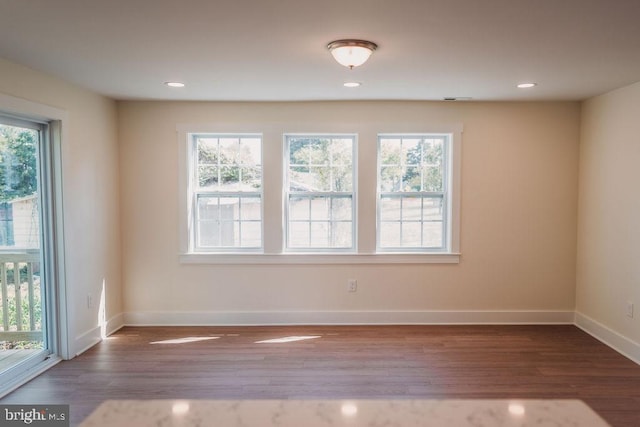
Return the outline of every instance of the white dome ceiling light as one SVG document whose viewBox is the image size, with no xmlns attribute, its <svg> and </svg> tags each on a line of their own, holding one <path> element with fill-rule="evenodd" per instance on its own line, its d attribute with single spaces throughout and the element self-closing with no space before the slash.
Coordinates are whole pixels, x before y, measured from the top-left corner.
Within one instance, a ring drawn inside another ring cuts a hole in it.
<svg viewBox="0 0 640 427">
<path fill-rule="evenodd" d="M 369 41 L 353 39 L 344 39 L 331 42 L 327 46 L 328 49 L 339 64 L 352 69 L 365 63 L 378 46 L 374 43 Z"/>
</svg>

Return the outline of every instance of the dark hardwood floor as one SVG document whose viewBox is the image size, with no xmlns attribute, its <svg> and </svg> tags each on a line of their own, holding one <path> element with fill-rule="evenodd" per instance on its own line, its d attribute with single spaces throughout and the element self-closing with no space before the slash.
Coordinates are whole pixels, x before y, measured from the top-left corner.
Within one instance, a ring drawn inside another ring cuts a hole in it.
<svg viewBox="0 0 640 427">
<path fill-rule="evenodd" d="M 70 404 L 72 424 L 77 424 L 105 399 L 319 399 L 501 398 L 582 399 L 614 427 L 640 427 L 640 366 L 629 360 L 573 326 L 276 326 L 265 327 L 127 327 L 73 360 L 63 362 L 1 400 L 2 404 L 19 403 Z M 178 343 L 152 343 L 187 337 L 211 338 L 201 341 Z M 297 341 L 256 343 L 286 337 L 315 337 Z"/>
</svg>

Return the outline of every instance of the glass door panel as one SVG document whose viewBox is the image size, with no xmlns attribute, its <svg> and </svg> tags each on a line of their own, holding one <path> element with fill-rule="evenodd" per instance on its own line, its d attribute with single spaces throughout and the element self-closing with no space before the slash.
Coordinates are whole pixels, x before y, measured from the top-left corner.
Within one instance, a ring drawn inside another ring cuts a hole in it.
<svg viewBox="0 0 640 427">
<path fill-rule="evenodd" d="M 42 270 L 42 250 L 41 199 L 39 177 L 40 160 L 38 155 L 45 125 L 0 118 L 0 337 L 0 377 L 25 361 L 46 353 L 47 347 L 45 329 L 45 291 Z"/>
</svg>

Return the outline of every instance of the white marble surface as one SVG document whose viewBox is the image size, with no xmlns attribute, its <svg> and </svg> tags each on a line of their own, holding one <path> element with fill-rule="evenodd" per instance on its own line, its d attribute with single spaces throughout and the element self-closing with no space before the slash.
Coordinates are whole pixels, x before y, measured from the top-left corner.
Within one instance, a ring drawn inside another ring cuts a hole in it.
<svg viewBox="0 0 640 427">
<path fill-rule="evenodd" d="M 602 427 L 609 426 L 597 414 L 581 401 L 575 400 L 323 400 L 246 400 L 240 401 L 216 400 L 121 400 L 104 402 L 82 423 L 81 427 L 170 426 L 263 427 L 267 426 L 306 427 L 346 426 L 353 427 L 387 427 L 414 426 L 437 427 Z"/>
</svg>

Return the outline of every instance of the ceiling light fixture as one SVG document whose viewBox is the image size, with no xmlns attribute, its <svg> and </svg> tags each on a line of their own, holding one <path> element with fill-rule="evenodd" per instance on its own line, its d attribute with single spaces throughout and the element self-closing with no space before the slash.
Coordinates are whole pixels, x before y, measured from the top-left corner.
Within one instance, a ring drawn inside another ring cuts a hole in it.
<svg viewBox="0 0 640 427">
<path fill-rule="evenodd" d="M 327 46 L 328 49 L 339 64 L 352 69 L 365 63 L 378 46 L 374 43 L 369 41 L 353 39 L 344 39 L 331 42 Z"/>
<path fill-rule="evenodd" d="M 532 83 L 533 82 L 529 83 L 522 83 L 517 85 L 517 87 L 522 89 L 527 88 L 531 88 L 537 86 L 537 83 Z"/>
<path fill-rule="evenodd" d="M 350 88 L 355 88 L 361 86 L 361 83 L 359 82 L 346 82 L 342 85 L 345 87 Z"/>
<path fill-rule="evenodd" d="M 185 87 L 185 84 L 181 82 L 173 82 L 170 81 L 163 83 L 167 86 L 174 88 L 180 88 Z"/>
</svg>

